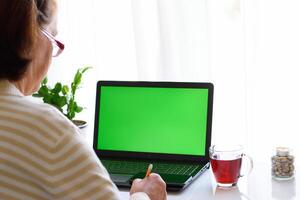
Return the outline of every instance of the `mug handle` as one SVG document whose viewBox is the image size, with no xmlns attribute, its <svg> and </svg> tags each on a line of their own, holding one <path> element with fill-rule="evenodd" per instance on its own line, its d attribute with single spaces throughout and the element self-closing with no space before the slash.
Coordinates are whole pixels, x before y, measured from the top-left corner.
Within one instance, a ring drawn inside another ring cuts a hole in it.
<svg viewBox="0 0 300 200">
<path fill-rule="evenodd" d="M 245 175 L 249 175 L 253 168 L 253 159 L 249 156 L 245 154 L 240 155 L 242 156 L 242 160 L 243 158 L 247 158 L 249 163 L 250 163 L 250 167 L 247 173 L 245 174 L 241 174 L 240 173 L 239 178 L 241 177 L 244 177 Z"/>
</svg>

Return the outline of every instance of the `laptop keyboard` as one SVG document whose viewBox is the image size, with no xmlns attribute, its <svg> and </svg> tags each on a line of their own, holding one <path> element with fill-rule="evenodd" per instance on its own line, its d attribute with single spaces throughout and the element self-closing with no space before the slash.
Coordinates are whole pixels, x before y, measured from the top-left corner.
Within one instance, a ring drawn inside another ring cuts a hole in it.
<svg viewBox="0 0 300 200">
<path fill-rule="evenodd" d="M 114 160 L 102 160 L 103 165 L 105 166 L 110 173 L 117 174 L 136 174 L 140 172 L 146 172 L 147 168 L 148 168 L 149 162 L 124 161 Z M 153 167 L 152 172 L 153 172 L 161 174 L 172 174 L 191 175 L 201 166 L 197 165 L 185 164 L 165 163 L 157 162 L 153 162 Z"/>
</svg>

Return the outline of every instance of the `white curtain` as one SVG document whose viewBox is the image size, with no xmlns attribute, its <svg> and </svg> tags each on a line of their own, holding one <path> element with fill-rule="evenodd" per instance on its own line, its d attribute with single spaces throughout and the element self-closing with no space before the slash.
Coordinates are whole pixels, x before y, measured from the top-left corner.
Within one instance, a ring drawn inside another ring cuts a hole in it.
<svg viewBox="0 0 300 200">
<path fill-rule="evenodd" d="M 92 137 L 94 112 L 95 86 L 97 80 L 119 80 L 186 81 L 213 82 L 215 86 L 213 125 L 213 143 L 239 143 L 245 145 L 250 154 L 259 160 L 268 160 L 274 147 L 280 145 L 291 147 L 296 151 L 300 152 L 300 147 L 297 146 L 297 136 L 300 132 L 299 118 L 300 108 L 300 81 L 299 77 L 300 57 L 300 29 L 298 25 L 300 17 L 300 2 L 293 0 L 288 1 L 274 0 L 161 0 L 59 0 L 59 38 L 67 45 L 65 51 L 60 58 L 54 60 L 48 76 L 52 82 L 63 80 L 70 81 L 77 68 L 86 65 L 90 65 L 94 68 L 85 74 L 83 87 L 79 94 L 80 101 L 87 109 L 79 116 L 90 120 L 90 138 Z"/>
<path fill-rule="evenodd" d="M 132 0 L 132 6 L 134 26 L 137 61 L 139 79 L 146 80 L 161 80 L 184 81 L 206 81 L 210 79 L 211 75 L 208 62 L 208 31 L 207 14 L 208 16 L 206 1 L 202 0 L 191 0 L 187 1 L 179 0 L 161 0 L 157 1 L 141 0 Z"/>
</svg>

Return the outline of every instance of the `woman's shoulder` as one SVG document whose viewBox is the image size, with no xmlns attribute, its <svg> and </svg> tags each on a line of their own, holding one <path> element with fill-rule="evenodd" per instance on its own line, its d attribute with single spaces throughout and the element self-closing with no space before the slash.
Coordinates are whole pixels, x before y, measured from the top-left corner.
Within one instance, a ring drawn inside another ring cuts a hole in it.
<svg viewBox="0 0 300 200">
<path fill-rule="evenodd" d="M 52 123 L 56 123 L 56 124 L 66 128 L 72 128 L 77 127 L 65 116 L 55 107 L 49 104 L 39 101 L 40 99 L 35 98 L 31 97 L 24 97 L 26 98 L 26 102 L 30 105 L 32 109 L 35 109 L 35 113 L 38 114 L 42 115 L 42 116 L 47 118 L 52 121 L 50 122 Z"/>
<path fill-rule="evenodd" d="M 42 102 L 38 99 L 30 96 L 25 97 L 17 96 L 3 97 L 3 95 L 0 99 L 0 111 L 4 116 L 12 117 L 20 122 L 24 125 L 28 124 L 28 128 L 32 127 L 36 130 L 43 130 L 43 132 L 51 134 L 53 138 L 57 138 L 52 142 L 54 142 L 67 135 L 74 134 L 78 132 L 77 127 L 56 108 L 53 106 Z"/>
<path fill-rule="evenodd" d="M 55 107 L 49 104 L 42 102 L 41 99 L 36 98 L 29 96 L 25 97 L 24 96 L 23 102 L 35 112 L 36 112 L 42 115 L 48 114 L 49 116 L 47 117 L 53 117 L 59 119 L 64 118 L 62 119 L 66 119 L 64 115 Z"/>
</svg>

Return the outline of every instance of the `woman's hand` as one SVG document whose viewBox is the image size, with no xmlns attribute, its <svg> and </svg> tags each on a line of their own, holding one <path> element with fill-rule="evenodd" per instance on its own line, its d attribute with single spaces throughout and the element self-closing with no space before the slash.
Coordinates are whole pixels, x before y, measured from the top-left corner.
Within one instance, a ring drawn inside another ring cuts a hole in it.
<svg viewBox="0 0 300 200">
<path fill-rule="evenodd" d="M 130 194 L 132 194 L 138 192 L 143 192 L 147 194 L 150 198 L 152 200 L 165 200 L 167 199 L 166 184 L 163 180 L 158 174 L 152 173 L 151 172 L 150 176 L 143 179 L 135 179 L 132 184 L 131 191 L 130 189 Z"/>
</svg>

